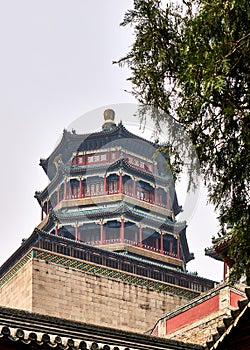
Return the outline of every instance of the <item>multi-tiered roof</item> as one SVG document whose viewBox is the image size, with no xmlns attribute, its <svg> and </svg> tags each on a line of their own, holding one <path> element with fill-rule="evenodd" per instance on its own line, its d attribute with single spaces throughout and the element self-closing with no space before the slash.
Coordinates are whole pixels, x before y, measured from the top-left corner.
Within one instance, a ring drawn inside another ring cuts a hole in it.
<svg viewBox="0 0 250 350">
<path fill-rule="evenodd" d="M 57 259 L 53 254 L 63 254 L 69 258 L 60 258 L 60 263 L 74 264 L 70 257 L 83 260 L 86 268 L 98 269 L 98 273 L 124 278 L 124 274 L 135 282 L 146 284 L 145 277 L 155 280 L 155 287 L 168 290 L 168 286 L 159 285 L 159 281 L 170 284 L 170 289 L 178 288 L 180 293 L 191 293 L 190 298 L 212 287 L 214 282 L 186 273 L 186 263 L 194 257 L 189 251 L 186 235 L 186 222 L 177 222 L 175 218 L 181 210 L 177 200 L 173 179 L 168 166 L 169 160 L 157 151 L 158 146 L 128 131 L 121 122 L 116 126 L 114 119 L 114 111 L 107 109 L 104 113 L 105 120 L 101 131 L 88 134 L 78 134 L 74 131 L 64 131 L 61 141 L 49 157 L 40 162 L 51 183 L 42 191 L 35 194 L 41 208 L 41 222 L 27 241 L 2 267 L 1 276 L 33 246 L 51 253 L 41 253 L 43 259 Z M 150 286 L 154 283 L 149 280 Z"/>
<path fill-rule="evenodd" d="M 177 201 L 174 185 L 171 175 L 167 168 L 167 160 L 160 154 L 156 154 L 157 148 L 150 142 L 131 133 L 120 123 L 116 125 L 113 120 L 114 112 L 108 109 L 105 122 L 102 131 L 90 134 L 80 135 L 65 131 L 61 142 L 49 157 L 45 160 L 41 160 L 41 165 L 52 182 L 41 192 L 35 194 L 42 209 L 42 221 L 39 228 L 47 232 L 110 250 L 119 252 L 124 255 L 138 257 L 162 263 L 184 270 L 187 262 L 194 257 L 189 251 L 186 236 L 186 223 L 176 223 L 175 217 L 181 209 Z"/>
</svg>

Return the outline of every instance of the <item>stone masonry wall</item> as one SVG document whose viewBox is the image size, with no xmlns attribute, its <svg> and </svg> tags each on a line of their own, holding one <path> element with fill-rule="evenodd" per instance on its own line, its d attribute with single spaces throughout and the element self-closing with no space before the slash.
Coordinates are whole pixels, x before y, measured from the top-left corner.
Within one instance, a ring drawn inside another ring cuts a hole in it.
<svg viewBox="0 0 250 350">
<path fill-rule="evenodd" d="M 213 334 L 217 333 L 217 327 L 223 325 L 223 319 L 227 314 L 226 310 L 222 310 L 208 316 L 181 329 L 166 336 L 166 338 L 170 339 L 179 340 L 186 342 L 205 346 L 207 341 L 211 340 Z"/>
<path fill-rule="evenodd" d="M 139 286 L 129 284 L 84 272 L 68 268 L 43 261 L 33 259 L 33 296 L 32 311 L 43 314 L 99 325 L 126 330 L 134 331 L 142 333 L 153 327 L 157 320 L 166 313 L 187 302 L 186 299 L 173 295 L 168 295 Z"/>
<path fill-rule="evenodd" d="M 0 288 L 0 305 L 3 306 L 21 309 L 23 309 L 28 311 L 32 311 L 32 281 L 33 265 L 32 261 L 30 261 L 22 267 L 9 281 Z"/>
<path fill-rule="evenodd" d="M 210 299 L 206 300 L 181 314 L 188 318 L 188 312 L 193 310 L 194 314 L 196 311 L 196 321 L 193 322 L 190 317 L 190 322 L 176 330 L 167 334 L 166 333 L 167 328 L 165 319 L 162 319 L 159 323 L 157 328 L 159 336 L 161 336 L 169 339 L 180 340 L 186 342 L 197 344 L 205 346 L 207 341 L 211 340 L 213 334 L 217 334 L 217 327 L 223 325 L 223 318 L 224 318 L 231 314 L 231 310 L 237 306 L 237 300 L 244 298 L 244 294 L 243 290 L 240 286 L 236 289 L 224 283 L 214 291 L 215 295 L 211 295 Z M 207 315 L 200 317 L 198 316 L 197 306 L 204 310 L 209 307 L 206 311 Z M 172 318 L 172 322 L 177 321 L 178 315 Z M 232 306 L 232 294 L 234 299 L 233 301 L 234 306 Z M 213 304 L 207 304 L 208 301 L 213 302 Z M 216 300 L 218 301 L 218 305 L 216 305 Z M 207 292 L 208 296 L 209 292 Z"/>
</svg>

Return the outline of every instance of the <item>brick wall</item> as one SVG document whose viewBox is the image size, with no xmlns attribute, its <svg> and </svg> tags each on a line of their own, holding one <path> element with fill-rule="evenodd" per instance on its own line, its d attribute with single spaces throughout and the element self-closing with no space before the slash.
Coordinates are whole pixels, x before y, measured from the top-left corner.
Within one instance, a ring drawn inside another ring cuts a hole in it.
<svg viewBox="0 0 250 350">
<path fill-rule="evenodd" d="M 140 286 L 130 284 L 85 272 L 50 263 L 33 258 L 30 262 L 19 270 L 16 275 L 3 286 L 0 294 L 1 298 L 0 304 L 12 307 L 16 307 L 47 315 L 53 316 L 104 326 L 143 333 L 153 327 L 157 320 L 166 313 L 186 303 L 186 299 L 173 295 L 169 295 Z"/>
<path fill-rule="evenodd" d="M 152 327 L 160 316 L 187 301 L 176 296 L 171 296 L 145 288 L 98 276 L 52 264 L 47 264 L 43 261 L 34 261 L 34 268 L 36 272 L 33 279 L 33 311 L 69 319 L 76 320 L 93 324 L 107 326 L 140 332 L 144 332 Z"/>
<path fill-rule="evenodd" d="M 32 311 L 32 282 L 33 266 L 32 261 L 30 261 L 26 264 L 2 287 L 0 289 L 0 305 L 3 306 L 17 308 Z"/>
</svg>

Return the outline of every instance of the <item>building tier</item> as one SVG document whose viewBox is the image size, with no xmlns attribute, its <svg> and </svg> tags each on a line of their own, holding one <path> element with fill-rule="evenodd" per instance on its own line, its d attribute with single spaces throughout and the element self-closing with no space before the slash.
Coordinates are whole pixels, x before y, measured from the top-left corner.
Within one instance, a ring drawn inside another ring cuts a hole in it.
<svg viewBox="0 0 250 350">
<path fill-rule="evenodd" d="M 32 234 L 6 262 L 0 267 L 0 288 L 9 282 L 28 261 L 34 258 L 39 261 L 44 261 L 48 264 L 57 265 L 76 271 L 80 271 L 91 274 L 96 276 L 100 276 L 132 285 L 139 286 L 160 292 L 176 295 L 185 299 L 189 300 L 214 287 L 214 282 L 208 279 L 204 278 L 166 266 L 164 262 L 160 263 L 140 256 L 131 256 L 119 253 L 73 240 L 53 234 L 47 233 L 36 228 Z"/>
<path fill-rule="evenodd" d="M 169 159 L 157 151 L 158 147 L 151 142 L 129 132 L 122 124 L 109 123 L 105 122 L 102 131 L 91 134 L 79 135 L 74 132 L 64 131 L 63 137 L 60 143 L 47 160 L 41 160 L 41 164 L 50 180 L 49 185 L 41 192 L 36 192 L 36 197 L 41 207 L 41 223 L 38 227 L 46 232 L 95 246 L 118 252 L 122 254 L 157 261 L 182 270 L 186 270 L 186 263 L 194 257 L 189 251 L 186 236 L 186 224 L 176 222 L 175 217 L 181 210 L 177 200 L 174 184 L 169 167 Z"/>
</svg>

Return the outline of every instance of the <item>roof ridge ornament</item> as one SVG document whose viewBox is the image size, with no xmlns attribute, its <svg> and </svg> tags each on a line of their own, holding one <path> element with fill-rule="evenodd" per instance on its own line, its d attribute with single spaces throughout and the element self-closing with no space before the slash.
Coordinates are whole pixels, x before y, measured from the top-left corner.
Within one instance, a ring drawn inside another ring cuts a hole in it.
<svg viewBox="0 0 250 350">
<path fill-rule="evenodd" d="M 115 111 L 111 109 L 106 109 L 103 114 L 104 116 L 104 122 L 102 126 L 102 129 L 105 131 L 111 130 L 116 127 L 116 124 L 114 120 L 115 118 Z"/>
</svg>

